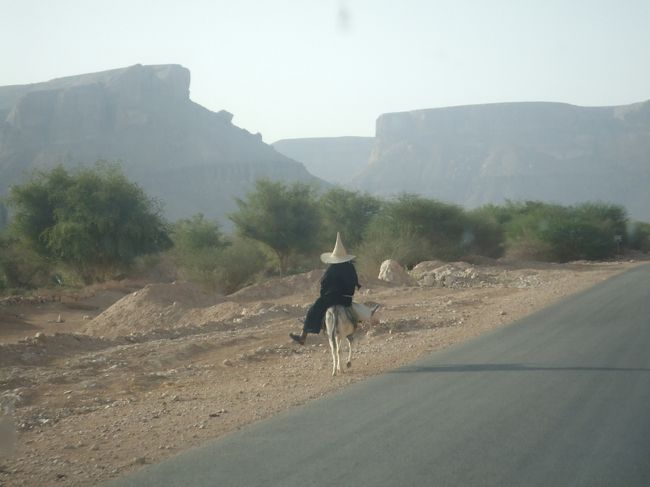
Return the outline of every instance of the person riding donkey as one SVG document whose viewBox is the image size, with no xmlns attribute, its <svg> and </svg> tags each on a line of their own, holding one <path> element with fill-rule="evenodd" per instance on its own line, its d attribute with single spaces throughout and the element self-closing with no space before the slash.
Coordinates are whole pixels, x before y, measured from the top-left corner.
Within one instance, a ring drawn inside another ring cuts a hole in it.
<svg viewBox="0 0 650 487">
<path fill-rule="evenodd" d="M 322 328 L 325 315 L 328 308 L 337 305 L 342 305 L 349 308 L 352 304 L 352 298 L 356 290 L 361 288 L 356 270 L 352 262 L 356 256 L 348 254 L 342 242 L 340 234 L 338 231 L 334 251 L 321 254 L 321 262 L 330 264 L 320 281 L 320 296 L 310 308 L 303 323 L 303 329 L 301 334 L 290 333 L 289 336 L 299 344 L 304 345 L 308 333 L 319 334 Z"/>
</svg>

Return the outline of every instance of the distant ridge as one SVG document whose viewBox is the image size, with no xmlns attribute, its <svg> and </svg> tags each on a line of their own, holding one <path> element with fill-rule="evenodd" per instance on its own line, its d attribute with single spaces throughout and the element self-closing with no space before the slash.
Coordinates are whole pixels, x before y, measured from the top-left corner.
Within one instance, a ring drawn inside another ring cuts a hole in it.
<svg viewBox="0 0 650 487">
<path fill-rule="evenodd" d="M 346 184 L 366 166 L 375 141 L 374 137 L 360 137 L 348 136 L 346 137 L 334 137 L 312 138 L 282 139 L 272 144 L 277 151 L 295 160 L 303 163 L 310 172 L 320 178 L 333 183 Z"/>
<path fill-rule="evenodd" d="M 486 203 L 501 203 L 507 200 L 540 200 L 568 204 L 597 200 L 625 205 L 633 218 L 650 222 L 650 100 L 629 105 L 608 107 L 580 107 L 563 103 L 529 102 L 473 105 L 384 114 L 377 119 L 374 146 L 366 166 L 350 185 L 383 196 L 406 191 L 420 194 L 473 208 Z"/>
</svg>

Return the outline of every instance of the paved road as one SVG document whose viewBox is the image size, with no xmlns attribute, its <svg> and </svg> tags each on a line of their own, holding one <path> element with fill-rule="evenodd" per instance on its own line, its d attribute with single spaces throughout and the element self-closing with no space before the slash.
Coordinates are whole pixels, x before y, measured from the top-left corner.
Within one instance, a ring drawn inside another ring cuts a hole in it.
<svg viewBox="0 0 650 487">
<path fill-rule="evenodd" d="M 351 386 L 335 395 L 291 411 L 119 480 L 113 486 L 374 486 L 590 486 L 650 486 L 650 265 L 632 270 L 506 328 L 434 354 L 418 363 Z"/>
</svg>

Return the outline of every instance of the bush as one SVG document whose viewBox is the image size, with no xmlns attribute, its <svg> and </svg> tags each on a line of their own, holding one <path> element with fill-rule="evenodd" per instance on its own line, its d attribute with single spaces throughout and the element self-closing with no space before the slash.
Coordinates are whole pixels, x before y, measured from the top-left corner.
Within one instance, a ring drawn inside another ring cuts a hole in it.
<svg viewBox="0 0 650 487">
<path fill-rule="evenodd" d="M 630 249 L 637 250 L 646 253 L 650 251 L 650 223 L 634 222 L 629 225 L 626 231 L 627 244 Z"/>
<path fill-rule="evenodd" d="M 499 222 L 496 216 L 488 209 L 480 208 L 466 213 L 463 235 L 461 242 L 461 246 L 466 254 L 472 254 L 495 258 L 501 257 L 504 253 L 505 239 L 503 227 Z"/>
<path fill-rule="evenodd" d="M 197 214 L 189 218 L 180 220 L 173 225 L 171 231 L 171 236 L 174 248 L 177 253 L 191 255 L 198 251 L 202 251 L 206 249 L 223 247 L 225 244 L 218 222 L 206 220 L 203 214 Z"/>
<path fill-rule="evenodd" d="M 503 224 L 507 242 L 508 254 L 527 258 L 565 262 L 570 260 L 587 259 L 591 260 L 609 258 L 617 253 L 617 243 L 615 237 L 625 235 L 626 219 L 625 210 L 619 206 L 600 203 L 588 203 L 568 207 L 537 202 L 509 203 L 503 208 L 492 211 Z"/>
<path fill-rule="evenodd" d="M 137 256 L 162 250 L 172 245 L 158 206 L 138 185 L 129 181 L 122 173 L 118 166 L 99 162 L 95 167 L 81 168 L 71 173 L 61 166 L 48 171 L 36 172 L 27 184 L 12 187 L 9 202 L 14 209 L 13 228 L 15 234 L 43 257 L 72 266 L 86 282 L 102 280 L 128 268 Z"/>
<path fill-rule="evenodd" d="M 369 223 L 360 252 L 368 254 L 369 258 L 378 263 L 387 258 L 394 258 L 407 267 L 411 267 L 421 261 L 434 259 L 449 260 L 457 258 L 465 252 L 463 237 L 467 228 L 465 216 L 460 207 L 405 193 L 393 201 L 385 203 L 381 210 Z"/>
<path fill-rule="evenodd" d="M 51 268 L 48 261 L 15 238 L 6 234 L 0 236 L 0 291 L 5 291 L 12 288 L 33 289 L 39 287 L 44 287 L 51 284 Z"/>
<path fill-rule="evenodd" d="M 9 223 L 9 219 L 7 209 L 3 201 L 0 201 L 0 231 L 2 231 L 7 227 Z"/>
<path fill-rule="evenodd" d="M 255 278 L 266 271 L 267 261 L 267 257 L 256 243 L 242 239 L 236 239 L 219 253 L 217 261 L 217 265 L 213 277 L 214 287 L 226 294 L 231 293 L 241 288 L 254 282 Z"/>
<path fill-rule="evenodd" d="M 267 257 L 256 243 L 242 239 L 237 239 L 231 243 L 217 248 L 205 248 L 197 251 L 190 255 L 186 254 L 177 261 L 183 278 L 192 281 L 213 292 L 229 294 L 254 281 L 255 277 L 266 270 Z"/>
<path fill-rule="evenodd" d="M 265 270 L 267 258 L 256 243 L 239 238 L 229 242 L 224 238 L 216 221 L 207 221 L 203 215 L 199 214 L 190 218 L 181 220 L 174 225 L 171 233 L 174 247 L 172 252 L 184 278 L 198 283 L 209 290 L 228 294 L 251 282 L 257 274 Z"/>
</svg>

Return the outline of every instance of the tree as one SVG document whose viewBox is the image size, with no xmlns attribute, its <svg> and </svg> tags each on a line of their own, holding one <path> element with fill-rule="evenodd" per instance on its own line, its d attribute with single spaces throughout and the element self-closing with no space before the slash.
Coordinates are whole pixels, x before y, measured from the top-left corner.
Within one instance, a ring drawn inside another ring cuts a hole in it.
<svg viewBox="0 0 650 487">
<path fill-rule="evenodd" d="M 81 168 L 71 172 L 60 166 L 48 171 L 36 172 L 25 185 L 11 187 L 9 202 L 14 209 L 13 228 L 16 235 L 45 257 L 70 265 L 87 282 L 108 277 L 130 265 L 137 256 L 162 250 L 171 246 L 166 224 L 162 218 L 159 206 L 136 184 L 129 181 L 120 170 L 119 166 L 100 162 L 93 167 Z"/>
<path fill-rule="evenodd" d="M 278 258 L 280 272 L 284 274 L 289 267 L 291 257 L 295 254 L 305 254 L 313 252 L 316 248 L 321 221 L 314 194 L 314 188 L 299 182 L 287 187 L 284 183 L 265 180 L 257 180 L 255 191 L 248 194 L 245 199 L 235 199 L 239 210 L 229 216 L 240 235 L 261 242 L 270 248 Z"/>
<path fill-rule="evenodd" d="M 0 201 L 0 231 L 2 231 L 8 224 L 8 215 L 6 207 L 3 203 L 4 202 Z"/>
<path fill-rule="evenodd" d="M 346 247 L 354 248 L 360 244 L 367 226 L 373 216 L 379 212 L 382 204 L 380 200 L 366 193 L 360 194 L 339 188 L 335 188 L 328 191 L 321 196 L 319 202 L 322 218 L 322 230 L 323 239 L 333 240 L 337 232 L 341 232 Z"/>
</svg>

